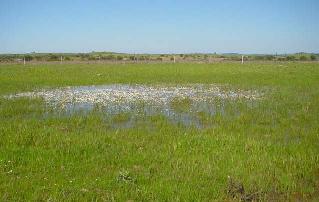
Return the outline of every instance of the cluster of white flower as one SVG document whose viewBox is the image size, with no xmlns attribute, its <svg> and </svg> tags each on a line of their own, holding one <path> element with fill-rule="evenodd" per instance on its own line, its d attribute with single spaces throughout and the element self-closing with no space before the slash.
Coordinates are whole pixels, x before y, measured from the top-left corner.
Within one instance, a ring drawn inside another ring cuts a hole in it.
<svg viewBox="0 0 319 202">
<path fill-rule="evenodd" d="M 194 102 L 203 101 L 210 101 L 217 98 L 224 99 L 246 99 L 253 100 L 261 98 L 261 94 L 255 91 L 233 90 L 230 91 L 224 90 L 220 87 L 216 85 L 210 85 L 198 84 L 179 86 L 169 86 L 157 85 L 153 86 L 141 85 L 131 85 L 118 84 L 114 85 L 92 86 L 69 87 L 50 90 L 44 90 L 32 92 L 21 93 L 13 95 L 7 96 L 8 98 L 27 97 L 36 97 L 43 98 L 47 103 L 62 106 L 70 104 L 97 104 L 105 107 L 111 103 L 128 103 L 143 102 L 156 105 L 167 105 L 172 99 L 177 98 L 185 99 L 184 98 L 190 99 Z"/>
</svg>

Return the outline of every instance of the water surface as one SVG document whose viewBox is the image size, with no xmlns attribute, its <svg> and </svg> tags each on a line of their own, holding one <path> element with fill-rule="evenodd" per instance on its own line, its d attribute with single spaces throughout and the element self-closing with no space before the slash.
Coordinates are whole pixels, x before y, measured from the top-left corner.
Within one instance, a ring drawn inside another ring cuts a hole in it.
<svg viewBox="0 0 319 202">
<path fill-rule="evenodd" d="M 217 114 L 225 114 L 225 110 L 238 101 L 246 102 L 248 106 L 252 106 L 255 101 L 261 98 L 261 94 L 256 91 L 251 90 L 247 91 L 227 88 L 223 86 L 213 85 L 196 84 L 172 86 L 166 85 L 136 85 L 115 84 L 111 85 L 89 86 L 82 86 L 43 90 L 28 92 L 7 96 L 8 98 L 29 97 L 38 97 L 43 98 L 48 105 L 58 111 L 62 111 L 71 115 L 78 112 L 86 113 L 97 109 L 109 117 L 117 117 L 126 116 L 113 124 L 116 127 L 122 127 L 126 128 L 133 127 L 141 117 L 149 117 L 158 115 L 162 115 L 175 124 L 181 124 L 187 126 L 193 126 L 199 128 L 204 127 L 201 120 L 202 116 L 214 116 Z M 240 110 L 233 107 L 233 113 L 239 114 Z"/>
</svg>

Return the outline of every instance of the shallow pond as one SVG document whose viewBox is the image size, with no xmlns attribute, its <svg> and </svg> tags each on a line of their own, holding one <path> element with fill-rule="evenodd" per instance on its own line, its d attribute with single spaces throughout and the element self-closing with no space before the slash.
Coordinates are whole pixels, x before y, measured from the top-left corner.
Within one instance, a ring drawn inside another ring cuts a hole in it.
<svg viewBox="0 0 319 202">
<path fill-rule="evenodd" d="M 230 106 L 239 100 L 245 102 L 248 106 L 253 107 L 256 100 L 260 99 L 262 95 L 256 91 L 251 90 L 247 91 L 227 88 L 225 86 L 196 84 L 188 85 L 171 86 L 159 85 L 136 85 L 114 84 L 115 85 L 86 86 L 70 87 L 35 91 L 6 96 L 7 98 L 12 99 L 21 97 L 42 98 L 51 107 L 60 112 L 71 114 L 79 112 L 86 113 L 97 109 L 110 117 L 116 117 L 114 123 L 114 127 L 122 127 L 126 128 L 133 127 L 136 123 L 139 117 L 146 117 L 158 115 L 162 115 L 174 123 L 189 126 L 193 126 L 199 128 L 204 127 L 201 120 L 202 116 L 213 116 L 217 114 L 224 114 L 227 106 Z M 240 110 L 235 107 L 233 113 L 240 113 Z"/>
</svg>

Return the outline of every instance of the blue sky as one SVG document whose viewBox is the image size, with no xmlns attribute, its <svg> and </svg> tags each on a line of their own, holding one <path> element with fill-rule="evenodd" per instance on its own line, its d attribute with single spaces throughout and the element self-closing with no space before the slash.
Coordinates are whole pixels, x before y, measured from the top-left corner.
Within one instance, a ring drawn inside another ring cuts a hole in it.
<svg viewBox="0 0 319 202">
<path fill-rule="evenodd" d="M 208 52 L 227 53 L 231 52 L 246 53 L 277 53 L 308 52 L 319 52 L 319 0 L 313 0 L 188 0 L 71 0 L 0 0 L 0 53 L 55 52 L 76 52 L 107 51 L 137 53 L 177 53 Z"/>
</svg>

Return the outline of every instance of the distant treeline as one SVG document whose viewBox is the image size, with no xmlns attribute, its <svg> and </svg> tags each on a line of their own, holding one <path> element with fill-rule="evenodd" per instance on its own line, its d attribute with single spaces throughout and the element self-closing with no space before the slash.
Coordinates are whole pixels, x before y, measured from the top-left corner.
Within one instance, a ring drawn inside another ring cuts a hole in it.
<svg viewBox="0 0 319 202">
<path fill-rule="evenodd" d="M 267 60 L 272 61 L 270 60 L 287 61 L 308 61 L 312 60 L 313 61 L 317 59 L 317 55 L 313 54 L 305 54 L 301 55 L 296 54 L 292 55 L 282 56 L 266 55 L 248 56 L 250 58 L 254 60 Z"/>
<path fill-rule="evenodd" d="M 88 53 L 70 54 L 53 54 L 49 53 L 51 54 L 1 54 L 0 57 L 0 62 L 7 62 L 22 61 L 24 60 L 28 62 L 31 61 L 85 61 L 92 61 L 107 60 L 111 61 L 132 60 L 159 60 L 163 59 L 159 57 L 154 58 L 153 56 L 149 55 L 139 55 L 117 54 L 105 54 L 97 55 Z"/>
<path fill-rule="evenodd" d="M 94 52 L 90 53 L 60 53 L 62 54 L 54 53 L 41 53 L 19 54 L 0 54 L 0 62 L 19 62 L 24 61 L 28 62 L 33 61 L 87 61 L 200 61 L 205 62 L 216 61 L 239 61 L 242 59 L 242 55 L 238 54 L 127 54 L 102 52 Z M 244 55 L 244 59 L 247 61 L 315 61 L 319 59 L 319 54 L 300 53 L 295 54 L 281 55 Z"/>
</svg>

